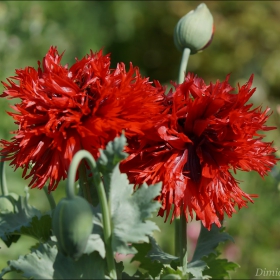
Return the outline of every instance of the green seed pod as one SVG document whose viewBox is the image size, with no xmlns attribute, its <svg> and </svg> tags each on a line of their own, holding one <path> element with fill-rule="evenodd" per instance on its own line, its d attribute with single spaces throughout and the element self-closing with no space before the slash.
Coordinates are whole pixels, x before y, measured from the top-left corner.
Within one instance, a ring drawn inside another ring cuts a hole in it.
<svg viewBox="0 0 280 280">
<path fill-rule="evenodd" d="M 63 198 L 58 204 L 54 211 L 52 223 L 53 231 L 57 239 L 58 244 L 58 248 L 63 254 L 68 255 L 74 259 L 78 259 L 83 253 L 86 247 L 86 245 L 93 228 L 93 214 L 91 208 L 89 204 L 86 200 L 78 196 L 71 198 Z"/>
<path fill-rule="evenodd" d="M 0 196 L 0 213 L 13 213 L 14 211 L 14 206 L 10 199 L 9 200 L 8 196 Z"/>
<path fill-rule="evenodd" d="M 201 3 L 196 9 L 191 11 L 181 18 L 177 24 L 175 28 L 174 35 L 174 42 L 179 51 L 183 51 L 185 47 L 191 49 L 191 54 L 194 54 L 203 49 L 207 47 L 210 43 L 212 39 L 214 31 L 213 19 L 212 15 L 206 5 L 207 4 Z"/>
</svg>

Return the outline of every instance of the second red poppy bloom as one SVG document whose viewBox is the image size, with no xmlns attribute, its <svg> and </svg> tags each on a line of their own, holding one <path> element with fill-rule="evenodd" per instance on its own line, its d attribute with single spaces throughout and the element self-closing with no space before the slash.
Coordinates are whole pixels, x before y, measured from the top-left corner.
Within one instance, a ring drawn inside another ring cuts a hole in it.
<svg viewBox="0 0 280 280">
<path fill-rule="evenodd" d="M 183 83 L 177 86 L 175 92 L 170 92 L 166 99 L 166 107 L 170 114 L 163 117 L 161 124 L 156 127 L 154 133 L 148 138 L 131 142 L 127 150 L 131 155 L 121 164 L 121 170 L 129 175 L 131 182 L 138 184 L 145 182 L 151 184 L 160 181 L 164 184 L 159 199 L 163 204 L 159 215 L 168 217 L 173 205 L 172 219 L 182 214 L 193 217 L 195 211 L 197 219 L 201 220 L 208 229 L 213 222 L 220 227 L 225 212 L 229 217 L 235 211 L 234 206 L 240 208 L 247 205 L 247 201 L 252 201 L 252 196 L 245 193 L 239 188 L 237 180 L 233 176 L 230 171 L 242 170 L 247 171 L 255 170 L 263 177 L 276 162 L 272 143 L 262 142 L 264 136 L 257 131 L 266 131 L 274 128 L 265 126 L 269 109 L 262 111 L 260 107 L 252 109 L 252 105 L 245 105 L 256 89 L 251 89 L 253 77 L 243 86 L 238 88 L 238 93 L 233 93 L 233 89 L 228 82 L 229 75 L 225 81 L 214 84 L 206 85 L 202 79 L 196 77 L 192 74 L 188 74 Z"/>
</svg>

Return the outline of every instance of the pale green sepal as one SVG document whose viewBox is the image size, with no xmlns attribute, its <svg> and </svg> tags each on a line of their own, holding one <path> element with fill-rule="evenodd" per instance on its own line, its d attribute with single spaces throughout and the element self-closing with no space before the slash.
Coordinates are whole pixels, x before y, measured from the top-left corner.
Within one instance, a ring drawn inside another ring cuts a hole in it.
<svg viewBox="0 0 280 280">
<path fill-rule="evenodd" d="M 189 48 L 191 50 L 191 54 L 194 54 L 201 50 L 211 41 L 213 33 L 213 17 L 206 5 L 207 4 L 201 3 L 196 9 L 191 11 L 181 18 L 177 24 L 174 31 L 174 42 L 178 50 L 182 51 L 186 48 Z"/>
</svg>

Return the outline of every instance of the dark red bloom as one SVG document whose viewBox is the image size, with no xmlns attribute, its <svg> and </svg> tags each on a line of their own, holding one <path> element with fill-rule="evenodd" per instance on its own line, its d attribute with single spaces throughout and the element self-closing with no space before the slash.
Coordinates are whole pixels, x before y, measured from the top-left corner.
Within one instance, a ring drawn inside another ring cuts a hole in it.
<svg viewBox="0 0 280 280">
<path fill-rule="evenodd" d="M 163 108 L 161 102 L 164 98 L 164 90 L 157 81 L 154 87 L 149 80 L 140 76 L 138 68 L 134 68 L 131 63 L 127 73 L 123 63 L 119 63 L 115 69 L 110 69 L 110 55 L 102 55 L 102 50 L 95 54 L 92 52 L 69 68 L 60 64 L 63 55 L 59 55 L 56 48 L 51 47 L 41 64 L 37 70 L 32 67 L 16 70 L 16 76 L 8 79 L 9 84 L 3 83 L 6 89 L 0 97 L 19 98 L 21 102 L 11 107 L 18 113 L 9 113 L 14 119 L 18 129 L 11 141 L 1 140 L 3 148 L 1 153 L 6 155 L 6 160 L 11 160 L 11 164 L 16 168 L 21 167 L 25 170 L 22 175 L 26 178 L 33 177 L 29 186 L 41 188 L 49 181 L 49 191 L 54 190 L 60 180 L 66 178 L 69 165 L 74 154 L 81 149 L 87 149 L 94 157 L 98 157 L 98 148 L 104 148 L 108 142 L 124 131 L 128 138 L 134 135 L 143 135 L 145 130 L 153 125 L 159 115 Z"/>
<path fill-rule="evenodd" d="M 228 82 L 229 76 L 222 82 L 206 85 L 202 79 L 196 77 L 192 74 L 188 74 L 183 83 L 177 86 L 174 93 L 170 92 L 166 100 L 166 105 L 169 110 L 169 114 L 165 116 L 152 137 L 132 142 L 126 150 L 131 154 L 121 165 L 122 172 L 127 172 L 131 181 L 138 185 L 144 182 L 149 184 L 162 181 L 163 185 L 161 195 L 159 199 L 163 203 L 159 215 L 163 216 L 166 211 L 166 219 L 174 205 L 172 219 L 184 213 L 188 221 L 188 214 L 193 218 L 193 211 L 197 217 L 208 229 L 213 222 L 220 227 L 220 221 L 224 216 L 224 212 L 230 217 L 235 211 L 234 206 L 240 208 L 246 206 L 247 202 L 252 200 L 253 195 L 246 194 L 239 188 L 237 180 L 232 176 L 230 170 L 257 171 L 263 178 L 276 162 L 272 143 L 267 143 L 262 141 L 265 135 L 258 132 L 271 130 L 275 128 L 265 126 L 269 109 L 262 111 L 260 107 L 252 109 L 252 104 L 245 105 L 256 89 L 251 89 L 253 76 L 249 79 L 248 83 L 238 88 L 238 93 L 234 93 L 232 88 Z"/>
</svg>

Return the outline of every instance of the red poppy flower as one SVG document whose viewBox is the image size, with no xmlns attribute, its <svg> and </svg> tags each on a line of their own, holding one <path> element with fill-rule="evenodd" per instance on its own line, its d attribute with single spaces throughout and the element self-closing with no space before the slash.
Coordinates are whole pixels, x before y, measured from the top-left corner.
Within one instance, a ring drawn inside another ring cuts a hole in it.
<svg viewBox="0 0 280 280">
<path fill-rule="evenodd" d="M 81 149 L 87 149 L 94 157 L 98 157 L 98 148 L 104 148 L 108 141 L 112 140 L 124 130 L 127 137 L 144 134 L 144 130 L 152 126 L 156 118 L 162 110 L 161 102 L 164 98 L 164 90 L 157 81 L 154 87 L 149 80 L 140 76 L 138 68 L 134 68 L 131 63 L 127 73 L 123 63 L 118 64 L 116 69 L 110 69 L 110 55 L 102 55 L 102 50 L 95 54 L 92 52 L 81 60 L 77 60 L 70 69 L 60 64 L 62 58 L 55 47 L 51 47 L 44 59 L 41 68 L 40 61 L 38 71 L 32 67 L 16 70 L 16 76 L 8 79 L 9 84 L 3 83 L 6 89 L 0 97 L 19 98 L 21 102 L 11 107 L 18 113 L 9 113 L 13 118 L 18 126 L 18 130 L 14 132 L 15 136 L 9 141 L 4 140 L 0 142 L 3 146 L 1 153 L 6 155 L 6 160 L 12 160 L 11 164 L 16 168 L 21 167 L 25 170 L 22 175 L 26 178 L 33 177 L 29 185 L 33 188 L 42 188 L 49 179 L 49 191 L 54 190 L 57 186 L 59 181 L 66 178 L 69 165 L 74 154 Z"/>
<path fill-rule="evenodd" d="M 197 213 L 196 218 L 202 221 L 203 225 L 209 229 L 212 222 L 221 227 L 220 221 L 224 216 L 225 212 L 229 217 L 235 211 L 234 206 L 240 208 L 246 206 L 247 202 L 252 200 L 253 195 L 246 194 L 239 188 L 237 180 L 233 177 L 230 171 L 242 170 L 247 171 L 255 170 L 263 177 L 276 162 L 274 155 L 275 150 L 271 143 L 261 142 L 264 136 L 257 131 L 267 131 L 275 128 L 265 126 L 269 109 L 262 111 L 260 107 L 252 109 L 252 104 L 245 105 L 256 89 L 251 89 L 253 76 L 249 79 L 248 83 L 238 88 L 238 93 L 233 93 L 233 89 L 228 82 L 229 76 L 222 82 L 206 85 L 202 79 L 196 77 L 192 74 L 188 74 L 183 83 L 177 86 L 174 93 L 170 92 L 167 96 L 166 103 L 169 108 L 169 113 L 157 128 L 157 134 L 153 134 L 154 140 L 150 138 L 131 142 L 127 149 L 130 155 L 121 165 L 122 172 L 127 172 L 131 181 L 138 185 L 146 181 L 148 184 L 163 181 L 162 193 L 158 199 L 163 203 L 159 215 L 163 216 L 165 212 L 167 218 L 173 205 L 172 219 L 184 213 L 188 221 L 188 214 L 193 218 L 193 212 Z"/>
</svg>

